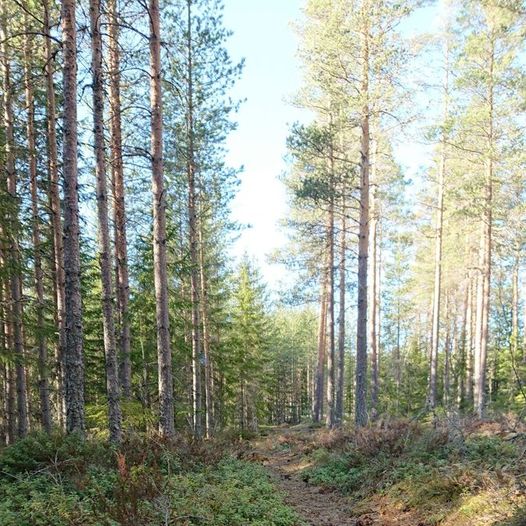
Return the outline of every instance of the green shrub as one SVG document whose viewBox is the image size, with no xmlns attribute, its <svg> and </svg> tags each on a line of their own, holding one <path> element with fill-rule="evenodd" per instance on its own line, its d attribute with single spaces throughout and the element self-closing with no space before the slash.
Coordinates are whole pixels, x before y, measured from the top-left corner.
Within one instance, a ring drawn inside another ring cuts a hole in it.
<svg viewBox="0 0 526 526">
<path fill-rule="evenodd" d="M 187 515 L 189 520 L 188 524 L 199 524 L 202 519 L 206 519 L 205 523 L 217 526 L 295 526 L 301 523 L 295 513 L 283 503 L 282 498 L 276 491 L 264 469 L 260 466 L 233 459 L 225 459 L 214 468 L 173 478 L 171 482 L 170 496 L 175 508 L 181 516 Z"/>
<path fill-rule="evenodd" d="M 495 467 L 501 464 L 507 463 L 515 457 L 517 453 L 515 445 L 497 436 L 475 436 L 467 439 L 465 443 L 464 455 L 466 459 L 472 462 L 482 463 L 488 466 Z"/>
<path fill-rule="evenodd" d="M 396 509 L 411 510 L 420 513 L 426 520 L 421 524 L 432 525 L 442 523 L 455 509 L 460 507 L 467 496 L 473 496 L 485 491 L 490 493 L 496 488 L 504 488 L 507 498 L 498 503 L 499 508 L 509 506 L 517 500 L 514 496 L 519 494 L 516 481 L 520 470 L 521 448 L 497 435 L 488 436 L 472 434 L 464 440 L 450 438 L 447 429 L 435 429 L 431 426 L 412 427 L 397 423 L 393 429 L 370 428 L 357 431 L 348 437 L 344 447 L 335 450 L 315 449 L 311 455 L 313 465 L 304 471 L 304 479 L 310 483 L 336 489 L 351 496 L 356 503 L 372 501 L 379 498 L 395 504 Z"/>
<path fill-rule="evenodd" d="M 263 467 L 231 458 L 218 460 L 218 447 L 211 444 L 199 444 L 181 438 L 174 444 L 155 437 L 128 436 L 118 451 L 111 448 L 102 440 L 83 440 L 76 436 L 34 434 L 0 452 L 0 525 L 5 526 L 149 526 L 168 523 L 183 526 L 206 524 L 221 526 L 295 526 L 301 523 L 292 510 L 285 505 Z"/>
<path fill-rule="evenodd" d="M 47 470 L 58 472 L 84 472 L 87 465 L 95 459 L 99 462 L 107 465 L 112 463 L 113 455 L 107 444 L 99 441 L 87 441 L 76 435 L 64 435 L 60 433 L 47 434 L 42 432 L 36 432 L 3 449 L 0 453 L 0 474 L 4 476 Z"/>
</svg>

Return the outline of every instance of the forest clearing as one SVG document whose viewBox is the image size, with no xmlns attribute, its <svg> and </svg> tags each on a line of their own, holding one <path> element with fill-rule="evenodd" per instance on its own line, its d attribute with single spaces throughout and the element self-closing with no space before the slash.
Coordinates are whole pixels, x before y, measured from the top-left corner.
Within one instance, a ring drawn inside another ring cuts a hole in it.
<svg viewBox="0 0 526 526">
<path fill-rule="evenodd" d="M 526 3 L 513 0 L 0 0 L 0 526 L 307 526 L 526 526 Z"/>
</svg>

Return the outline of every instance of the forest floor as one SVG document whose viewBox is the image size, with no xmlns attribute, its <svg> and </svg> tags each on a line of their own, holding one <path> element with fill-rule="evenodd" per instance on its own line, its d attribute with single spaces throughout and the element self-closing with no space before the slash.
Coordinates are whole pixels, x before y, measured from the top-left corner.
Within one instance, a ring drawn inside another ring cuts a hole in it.
<svg viewBox="0 0 526 526">
<path fill-rule="evenodd" d="M 303 480 L 302 473 L 310 465 L 305 456 L 303 438 L 309 434 L 308 429 L 304 426 L 281 428 L 272 429 L 267 436 L 263 435 L 252 441 L 253 448 L 249 453 L 248 458 L 265 466 L 272 476 L 275 483 L 284 496 L 285 503 L 294 509 L 301 518 L 307 525 L 324 526 L 357 526 L 357 521 L 351 517 L 350 503 L 349 499 L 336 490 L 328 490 L 322 487 L 309 484 Z"/>
<path fill-rule="evenodd" d="M 308 425 L 263 428 L 259 436 L 246 441 L 230 431 L 209 441 L 196 441 L 182 433 L 170 442 L 154 434 L 129 433 L 118 448 L 109 446 L 105 438 L 92 436 L 86 441 L 75 435 L 34 433 L 0 450 L 0 526 L 147 526 L 164 524 L 174 526 L 526 526 L 526 424 L 516 419 L 503 417 L 498 421 L 480 421 L 465 419 L 418 422 L 400 419 L 382 421 L 362 429 L 329 430 Z"/>
<path fill-rule="evenodd" d="M 383 424 L 361 431 L 329 431 L 305 425 L 269 428 L 251 442 L 243 458 L 264 466 L 283 495 L 284 502 L 294 510 L 306 525 L 333 526 L 526 526 L 526 430 L 523 425 L 510 427 L 509 422 L 462 422 L 460 426 L 443 423 L 437 426 L 400 421 Z"/>
</svg>

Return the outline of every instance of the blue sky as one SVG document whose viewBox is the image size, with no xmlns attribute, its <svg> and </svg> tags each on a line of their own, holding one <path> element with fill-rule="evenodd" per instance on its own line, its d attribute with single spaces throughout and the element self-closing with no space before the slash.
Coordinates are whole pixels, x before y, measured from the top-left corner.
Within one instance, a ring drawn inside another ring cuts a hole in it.
<svg viewBox="0 0 526 526">
<path fill-rule="evenodd" d="M 287 101 L 301 86 L 301 75 L 295 55 L 297 47 L 297 39 L 290 23 L 300 17 L 303 0 L 225 0 L 225 26 L 234 31 L 229 47 L 234 59 L 246 58 L 245 72 L 234 90 L 233 96 L 246 99 L 237 116 L 238 130 L 231 135 L 228 141 L 228 162 L 234 166 L 244 165 L 239 192 L 233 204 L 233 218 L 243 224 L 251 224 L 250 228 L 243 231 L 232 250 L 237 257 L 246 252 L 257 260 L 261 267 L 266 281 L 275 286 L 285 274 L 278 266 L 266 264 L 266 255 L 284 242 L 284 235 L 278 226 L 279 219 L 285 216 L 287 208 L 285 191 L 278 178 L 285 168 L 285 142 L 289 125 L 302 118 L 302 111 L 295 108 Z"/>
<path fill-rule="evenodd" d="M 234 59 L 246 58 L 246 65 L 244 73 L 232 96 L 247 99 L 237 116 L 238 128 L 228 139 L 228 162 L 234 166 L 244 166 L 239 192 L 232 206 L 233 218 L 242 224 L 249 224 L 233 247 L 233 253 L 237 258 L 246 252 L 259 263 L 265 279 L 273 288 L 277 288 L 280 281 L 288 279 L 285 269 L 267 263 L 267 255 L 285 242 L 285 235 L 278 223 L 288 213 L 285 189 L 278 179 L 286 168 L 284 157 L 286 152 L 285 143 L 290 123 L 308 118 L 301 110 L 293 107 L 289 100 L 301 86 L 300 64 L 295 55 L 299 42 L 291 24 L 301 19 L 304 0 L 225 0 L 225 26 L 234 32 L 229 43 L 229 49 Z M 409 177 L 413 177 L 428 160 L 429 150 L 405 136 L 395 147 L 395 154 Z M 437 28 L 439 8 L 445 3 L 439 1 L 436 6 L 418 10 L 404 25 L 404 33 L 408 38 Z"/>
</svg>

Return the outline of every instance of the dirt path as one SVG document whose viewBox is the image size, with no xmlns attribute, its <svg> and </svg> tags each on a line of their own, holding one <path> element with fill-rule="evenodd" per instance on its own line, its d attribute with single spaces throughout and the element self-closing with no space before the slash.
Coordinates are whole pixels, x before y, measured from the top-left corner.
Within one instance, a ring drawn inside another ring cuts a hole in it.
<svg viewBox="0 0 526 526">
<path fill-rule="evenodd" d="M 297 442 L 297 431 L 289 428 L 283 428 L 272 432 L 266 437 L 262 437 L 253 441 L 253 448 L 249 455 L 250 459 L 261 463 L 268 469 L 273 476 L 277 485 L 284 494 L 286 503 L 298 513 L 307 525 L 318 526 L 357 526 L 356 519 L 351 518 L 350 509 L 348 499 L 338 493 L 310 485 L 303 481 L 301 474 L 308 465 L 301 447 L 301 442 Z"/>
</svg>

